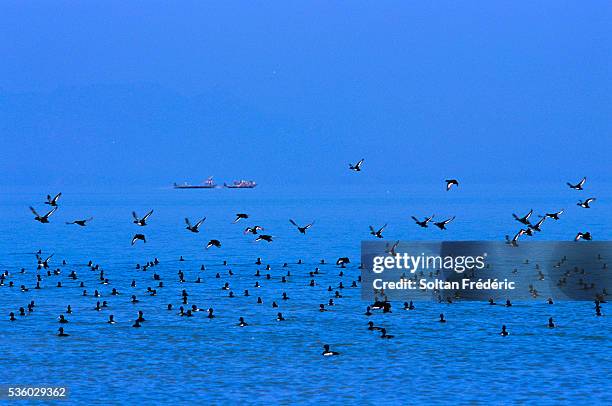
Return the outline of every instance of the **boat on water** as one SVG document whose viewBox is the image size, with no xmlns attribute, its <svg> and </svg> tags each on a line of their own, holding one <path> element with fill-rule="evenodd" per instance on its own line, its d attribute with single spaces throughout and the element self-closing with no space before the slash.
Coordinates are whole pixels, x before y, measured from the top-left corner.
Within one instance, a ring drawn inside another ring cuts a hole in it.
<svg viewBox="0 0 612 406">
<path fill-rule="evenodd" d="M 224 187 L 229 188 L 236 188 L 240 189 L 243 188 L 248 189 L 256 187 L 256 182 L 247 180 L 241 180 L 239 181 L 235 181 L 231 184 L 227 185 L 229 184 L 224 183 Z"/>
<path fill-rule="evenodd" d="M 210 189 L 219 187 L 214 181 L 212 176 L 202 183 L 203 184 L 197 185 L 193 185 L 189 184 L 186 182 L 182 184 L 180 184 L 174 183 L 174 188 L 177 189 Z"/>
</svg>

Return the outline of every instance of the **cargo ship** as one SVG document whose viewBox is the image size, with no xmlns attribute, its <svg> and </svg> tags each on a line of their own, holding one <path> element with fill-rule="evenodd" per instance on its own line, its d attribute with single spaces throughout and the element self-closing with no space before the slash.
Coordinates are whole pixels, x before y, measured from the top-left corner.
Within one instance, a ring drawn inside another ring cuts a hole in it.
<svg viewBox="0 0 612 406">
<path fill-rule="evenodd" d="M 229 188 L 236 188 L 241 189 L 243 188 L 248 189 L 256 187 L 256 182 L 247 180 L 241 180 L 239 181 L 235 181 L 231 184 L 227 185 L 229 184 L 224 183 L 224 187 Z"/>
<path fill-rule="evenodd" d="M 206 181 L 199 185 L 191 185 L 186 182 L 182 184 L 180 184 L 174 183 L 174 188 L 177 189 L 210 189 L 219 187 L 214 181 L 212 176 L 206 180 Z"/>
</svg>

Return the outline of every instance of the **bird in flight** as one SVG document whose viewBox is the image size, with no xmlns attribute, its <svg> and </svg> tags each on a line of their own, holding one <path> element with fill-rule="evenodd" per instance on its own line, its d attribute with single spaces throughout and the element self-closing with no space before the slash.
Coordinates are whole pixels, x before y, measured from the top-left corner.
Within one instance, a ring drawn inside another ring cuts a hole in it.
<svg viewBox="0 0 612 406">
<path fill-rule="evenodd" d="M 221 246 L 221 242 L 220 241 L 215 239 L 211 239 L 208 243 L 206 247 L 206 249 L 210 248 L 210 247 L 214 246 L 218 248 L 222 247 Z"/>
<path fill-rule="evenodd" d="M 263 240 L 268 242 L 272 242 L 273 238 L 271 235 L 261 234 L 262 235 L 258 235 L 258 236 L 255 240 L 255 241 L 259 241 Z"/>
<path fill-rule="evenodd" d="M 583 208 L 587 208 L 587 209 L 591 207 L 590 204 L 592 201 L 597 200 L 594 198 L 589 198 L 583 201 L 580 201 L 576 204 L 579 206 Z"/>
<path fill-rule="evenodd" d="M 576 184 L 572 184 L 568 182 L 567 181 L 567 185 L 572 189 L 577 190 L 583 190 L 583 186 L 586 181 L 586 177 L 583 177 L 581 181 L 580 182 Z"/>
<path fill-rule="evenodd" d="M 137 242 L 136 241 L 140 240 L 146 243 L 146 239 L 144 234 L 135 234 L 132 239 L 131 241 L 131 245 L 133 245 Z"/>
<path fill-rule="evenodd" d="M 418 220 L 416 217 L 412 216 L 411 216 L 413 220 L 414 220 L 416 224 L 423 228 L 427 228 L 428 227 L 428 223 L 433 219 L 434 215 L 433 214 L 429 217 L 427 217 L 422 221 Z"/>
<path fill-rule="evenodd" d="M 512 216 L 518 221 L 523 224 L 527 225 L 531 225 L 530 221 L 529 220 L 530 216 L 533 214 L 533 210 L 531 209 L 526 215 L 522 217 L 518 217 L 517 215 L 513 213 Z"/>
<path fill-rule="evenodd" d="M 378 238 L 383 238 L 382 231 L 387 227 L 387 223 L 380 228 L 381 229 L 375 230 L 370 224 L 369 228 L 370 230 L 370 234 Z"/>
<path fill-rule="evenodd" d="M 301 234 L 306 234 L 306 230 L 307 230 L 314 225 L 314 221 L 307 225 L 303 227 L 300 227 L 294 220 L 290 219 L 290 223 L 296 227 Z"/>
<path fill-rule="evenodd" d="M 546 212 L 545 217 L 548 217 L 554 220 L 559 220 L 559 216 L 564 212 L 564 209 L 561 210 L 555 213 L 547 213 Z"/>
<path fill-rule="evenodd" d="M 94 219 L 91 216 L 90 218 L 78 220 L 75 220 L 71 222 L 66 222 L 66 224 L 74 224 L 78 225 L 82 227 L 86 226 L 86 223 Z"/>
<path fill-rule="evenodd" d="M 49 223 L 49 218 L 58 208 L 58 206 L 56 206 L 51 210 L 44 215 L 45 216 L 40 216 L 32 206 L 29 207 L 29 208 L 35 216 L 35 220 L 40 222 L 41 223 Z"/>
<path fill-rule="evenodd" d="M 58 206 L 57 205 L 57 202 L 61 196 L 63 194 L 60 192 L 52 198 L 51 199 L 51 195 L 48 194 L 47 197 L 47 201 L 44 203 L 54 207 Z"/>
<path fill-rule="evenodd" d="M 206 220 L 206 217 L 204 217 L 194 225 L 191 224 L 189 219 L 185 217 L 186 229 L 194 233 L 199 233 L 199 228 L 202 223 Z"/>
<path fill-rule="evenodd" d="M 522 229 L 520 229 L 510 241 L 507 235 L 506 237 L 507 243 L 513 246 L 518 246 L 518 241 L 520 237 L 526 233 L 526 230 Z"/>
<path fill-rule="evenodd" d="M 244 234 L 250 233 L 253 234 L 258 234 L 259 229 L 260 230 L 264 230 L 263 227 L 256 225 L 252 227 L 246 227 L 244 231 Z"/>
<path fill-rule="evenodd" d="M 237 213 L 235 218 L 234 223 L 236 223 L 240 220 L 249 218 L 249 215 L 245 213 Z"/>
<path fill-rule="evenodd" d="M 38 267 L 37 265 L 37 269 L 45 268 L 45 269 L 49 268 L 48 261 L 52 258 L 54 254 L 52 254 L 49 256 L 44 260 L 42 258 L 39 254 L 36 254 L 37 261 Z"/>
<path fill-rule="evenodd" d="M 349 169 L 357 172 L 361 171 L 361 167 L 364 161 L 364 159 L 362 159 L 354 165 L 349 163 Z"/>
<path fill-rule="evenodd" d="M 590 232 L 578 232 L 574 240 L 574 241 L 578 241 L 581 239 L 588 240 L 588 241 L 592 240 L 592 237 Z"/>
<path fill-rule="evenodd" d="M 536 224 L 529 226 L 531 229 L 536 231 L 540 232 L 542 231 L 541 228 L 542 223 L 546 220 L 547 217 L 545 216 L 541 216 L 541 218 Z"/>
<path fill-rule="evenodd" d="M 400 242 L 399 240 L 389 247 L 389 246 L 388 242 L 386 245 L 385 252 L 390 254 L 393 256 L 397 255 L 396 254 L 396 251 L 395 251 L 398 246 Z"/>
<path fill-rule="evenodd" d="M 441 229 L 442 230 L 446 230 L 446 225 L 451 222 L 455 219 L 455 216 L 454 216 L 450 218 L 442 221 L 440 222 L 434 222 L 434 225 Z"/>
<path fill-rule="evenodd" d="M 459 186 L 459 182 L 455 179 L 447 179 L 445 180 L 446 184 L 446 191 L 449 191 L 453 185 L 457 187 Z"/>
<path fill-rule="evenodd" d="M 138 225 L 139 226 L 146 226 L 147 224 L 146 222 L 148 218 L 152 215 L 153 211 L 154 210 L 150 210 L 145 216 L 141 218 L 138 217 L 135 211 L 132 212 L 132 215 L 134 219 L 133 223 Z"/>
</svg>

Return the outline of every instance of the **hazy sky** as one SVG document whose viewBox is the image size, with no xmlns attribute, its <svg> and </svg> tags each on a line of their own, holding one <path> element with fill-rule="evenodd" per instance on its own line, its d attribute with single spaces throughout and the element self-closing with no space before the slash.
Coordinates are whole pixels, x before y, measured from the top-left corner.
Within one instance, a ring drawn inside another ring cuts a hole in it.
<svg viewBox="0 0 612 406">
<path fill-rule="evenodd" d="M 42 186 L 131 184 L 162 185 L 185 180 L 197 182 L 212 174 L 221 181 L 249 177 L 263 184 L 355 182 L 355 174 L 347 170 L 348 162 L 367 158 L 359 182 L 412 183 L 427 182 L 451 176 L 476 181 L 577 180 L 584 175 L 605 180 L 612 174 L 609 155 L 612 150 L 612 4 L 608 1 L 477 1 L 355 1 L 203 2 L 69 1 L 5 2 L 0 3 L 0 171 L 0 186 L 23 185 Z"/>
</svg>

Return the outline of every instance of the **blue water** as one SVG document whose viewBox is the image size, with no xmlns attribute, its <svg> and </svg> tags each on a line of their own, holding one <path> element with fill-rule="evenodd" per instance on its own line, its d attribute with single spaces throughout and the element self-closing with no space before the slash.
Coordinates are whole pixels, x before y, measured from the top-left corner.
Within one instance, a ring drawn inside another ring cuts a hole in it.
<svg viewBox="0 0 612 406">
<path fill-rule="evenodd" d="M 416 311 L 403 311 L 397 302 L 392 313 L 365 317 L 359 288 L 347 288 L 359 276 L 358 264 L 360 240 L 369 239 L 368 226 L 389 223 L 384 236 L 390 240 L 498 240 L 519 230 L 510 213 L 525 214 L 531 207 L 538 213 L 566 208 L 562 220 L 546 222 L 540 239 L 572 240 L 577 231 L 590 231 L 597 240 L 610 240 L 611 191 L 603 185 L 592 185 L 598 199 L 591 210 L 582 210 L 574 204 L 590 192 L 572 192 L 560 184 L 531 186 L 467 185 L 446 194 L 440 184 L 408 187 L 374 186 L 366 190 L 347 187 L 325 190 L 273 189 L 262 187 L 252 190 L 65 190 L 58 211 L 47 225 L 34 222 L 27 206 L 31 205 L 44 212 L 44 191 L 25 188 L 4 192 L 0 198 L 0 271 L 8 270 L 15 287 L 0 286 L 0 328 L 2 369 L 0 385 L 58 385 L 70 388 L 68 403 L 202 402 L 397 403 L 578 403 L 608 404 L 612 329 L 608 317 L 595 317 L 591 302 L 517 303 L 511 309 L 474 302 L 447 304 L 418 301 Z M 34 252 L 54 253 L 50 269 L 61 268 L 60 276 L 43 276 L 42 289 L 20 292 L 19 285 L 35 286 L 36 264 Z M 418 228 L 409 217 L 433 214 L 458 217 L 446 231 Z M 209 321 L 203 311 L 190 318 L 177 316 L 183 288 L 189 293 L 189 303 L 204 309 L 214 307 L 217 318 Z M 241 233 L 246 225 L 262 225 L 275 241 L 254 243 L 254 237 Z M 346 287 L 329 311 L 321 314 L 317 308 L 333 296 L 326 288 L 342 281 Z M 71 337 L 57 338 L 58 318 L 70 303 L 74 311 L 65 327 Z M 388 329 L 394 340 L 382 340 L 365 328 L 368 319 Z M 33 300 L 37 303 L 34 312 L 12 323 L 7 316 Z M 143 214 L 150 209 L 156 210 L 144 229 L 132 224 L 131 210 Z M 187 216 L 193 220 L 207 216 L 199 235 L 185 231 L 183 220 Z M 111 284 L 100 285 L 97 273 L 85 266 L 89 260 L 100 265 Z M 290 217 L 303 224 L 316 221 L 305 237 L 287 222 Z M 333 263 L 341 255 L 353 260 L 342 278 Z M 160 274 L 165 286 L 154 296 L 146 295 L 147 286 L 156 287 L 152 273 Z M 68 226 L 63 222 L 92 215 L 94 219 L 88 227 Z M 148 243 L 129 246 L 134 232 L 145 232 Z M 321 357 L 324 342 L 342 354 L 337 357 Z M 162 262 L 144 272 L 134 268 L 156 257 Z M 130 327 L 141 309 L 146 320 L 140 330 Z M 271 266 L 271 280 L 265 280 L 265 268 L 254 264 L 257 257 Z M 309 272 L 320 266 L 316 287 L 309 287 Z M 222 241 L 222 248 L 203 249 L 211 237 Z M 250 219 L 232 224 L 235 212 L 250 213 Z M 97 300 L 107 300 L 110 308 L 99 312 L 93 310 Z M 219 288 L 228 281 L 237 298 Z M 507 325 L 510 337 L 498 336 L 502 323 Z M 448 318 L 446 325 L 435 322 L 442 311 Z M 545 327 L 550 316 L 559 326 L 552 330 Z M 79 282 L 83 281 L 90 295 L 83 298 Z M 178 270 L 184 270 L 186 283 L 178 283 Z M 249 327 L 237 327 L 238 317 L 244 317 Z M 107 325 L 108 314 L 114 314 L 117 324 Z M 76 282 L 67 277 L 72 269 L 79 274 Z M 279 310 L 287 321 L 274 321 Z M 141 301 L 136 304 L 129 303 L 132 293 Z M 93 298 L 94 289 L 101 291 L 102 298 Z M 122 295 L 109 295 L 114 286 Z M 290 270 L 286 284 L 279 281 Z M 284 291 L 291 299 L 280 300 Z M 253 276 L 261 268 L 262 278 Z M 251 297 L 241 296 L 249 288 Z M 176 308 L 167 312 L 168 302 Z M 199 275 L 203 283 L 193 283 Z M 323 258 L 330 264 L 317 264 Z"/>
</svg>

